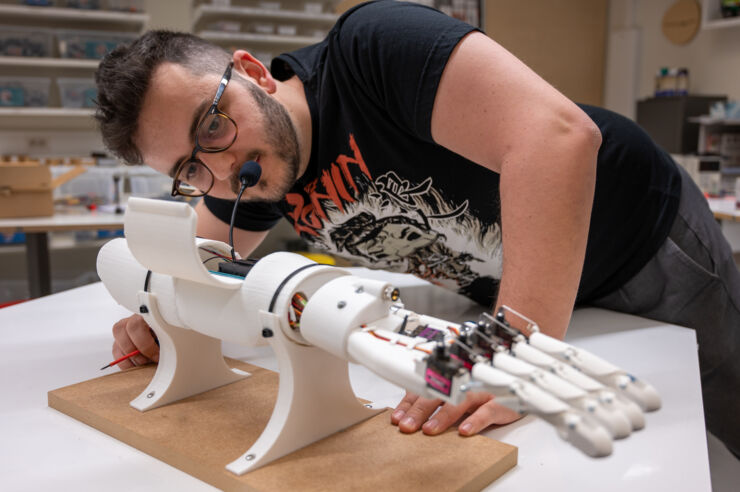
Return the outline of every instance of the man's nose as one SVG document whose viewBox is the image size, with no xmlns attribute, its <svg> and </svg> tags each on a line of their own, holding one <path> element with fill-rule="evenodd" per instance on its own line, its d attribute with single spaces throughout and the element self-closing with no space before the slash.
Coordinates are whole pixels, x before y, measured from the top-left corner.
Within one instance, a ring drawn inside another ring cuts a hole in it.
<svg viewBox="0 0 740 492">
<path fill-rule="evenodd" d="M 216 181 L 226 181 L 230 179 L 234 171 L 234 155 L 227 151 L 221 151 L 223 152 L 211 153 L 201 153 L 199 157 L 207 166 L 213 174 Z"/>
</svg>

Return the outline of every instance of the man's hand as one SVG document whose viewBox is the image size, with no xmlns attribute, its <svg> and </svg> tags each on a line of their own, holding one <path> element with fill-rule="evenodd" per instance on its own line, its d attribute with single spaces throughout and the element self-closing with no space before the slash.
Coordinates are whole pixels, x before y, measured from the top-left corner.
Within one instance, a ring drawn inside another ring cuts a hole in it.
<svg viewBox="0 0 740 492">
<path fill-rule="evenodd" d="M 471 414 L 458 426 L 458 432 L 464 436 L 471 436 L 493 424 L 504 425 L 512 422 L 522 417 L 517 412 L 496 403 L 492 395 L 482 392 L 469 392 L 464 402 L 458 406 L 443 402 L 438 399 L 431 400 L 419 397 L 415 394 L 407 392 L 405 396 L 393 412 L 391 418 L 391 423 L 398 426 L 403 433 L 411 433 L 417 431 L 420 427 L 425 434 L 430 435 L 440 434 L 456 423 L 464 414 Z M 439 406 L 439 411 L 435 412 Z"/>
<path fill-rule="evenodd" d="M 158 362 L 159 356 L 159 347 L 152 331 L 148 325 L 140 315 L 134 314 L 115 323 L 112 330 L 114 338 L 112 353 L 115 360 L 136 350 L 140 350 L 141 354 L 132 357 L 118 364 L 119 369 L 126 369 L 139 365 L 145 364 L 151 361 Z"/>
</svg>

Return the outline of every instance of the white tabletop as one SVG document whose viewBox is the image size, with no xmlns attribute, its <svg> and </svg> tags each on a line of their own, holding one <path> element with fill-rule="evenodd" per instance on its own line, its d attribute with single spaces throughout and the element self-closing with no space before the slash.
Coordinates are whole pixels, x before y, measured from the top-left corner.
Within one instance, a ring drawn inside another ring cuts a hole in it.
<svg viewBox="0 0 740 492">
<path fill-rule="evenodd" d="M 724 220 L 740 221 L 740 209 L 737 205 L 737 199 L 733 196 L 726 196 L 728 197 L 716 198 L 707 198 L 710 207 L 716 218 Z"/>
<path fill-rule="evenodd" d="M 102 433 L 47 407 L 47 391 L 102 375 L 99 368 L 110 360 L 111 324 L 129 313 L 114 303 L 101 284 L 97 283 L 0 310 L 0 436 L 0 472 L 4 490 L 40 490 L 109 491 L 156 490 L 200 491 L 216 489 Z M 694 331 L 683 328 L 591 308 L 576 312 L 567 339 L 625 368 L 652 383 L 662 395 L 663 409 L 646 415 L 646 428 L 617 443 L 610 458 L 590 459 L 559 438 L 552 427 L 529 416 L 512 425 L 487 431 L 485 435 L 519 446 L 519 464 L 495 482 L 495 490 L 602 491 L 711 490 Z M 421 288 L 409 292 L 408 307 L 421 311 L 423 301 L 446 312 L 427 311 L 457 321 L 477 318 L 478 309 L 434 289 L 434 295 L 419 295 Z M 379 403 L 394 405 L 404 392 L 360 367 L 351 367 L 352 381 L 358 395 Z M 250 348 L 226 346 L 224 354 L 272 369 L 278 369 L 268 347 Z"/>
<path fill-rule="evenodd" d="M 89 212 L 85 211 L 81 212 L 63 213 L 56 213 L 55 215 L 43 217 L 11 218 L 0 219 L 0 232 L 43 232 L 59 230 L 108 229 L 122 228 L 124 215 L 97 211 Z"/>
</svg>

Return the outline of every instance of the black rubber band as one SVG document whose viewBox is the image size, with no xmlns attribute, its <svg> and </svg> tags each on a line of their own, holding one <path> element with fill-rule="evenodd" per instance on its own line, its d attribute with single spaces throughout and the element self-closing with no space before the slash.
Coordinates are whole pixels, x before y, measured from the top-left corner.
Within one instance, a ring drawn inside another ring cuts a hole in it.
<svg viewBox="0 0 740 492">
<path fill-rule="evenodd" d="M 289 280 L 297 274 L 302 271 L 308 268 L 318 266 L 326 266 L 319 263 L 311 263 L 303 266 L 297 269 L 284 278 L 277 288 L 273 296 L 269 307 L 268 312 L 272 313 L 276 302 L 279 295 L 282 289 Z"/>
<path fill-rule="evenodd" d="M 149 287 L 152 271 L 148 269 L 145 280 L 144 289 L 145 292 L 149 292 Z"/>
</svg>

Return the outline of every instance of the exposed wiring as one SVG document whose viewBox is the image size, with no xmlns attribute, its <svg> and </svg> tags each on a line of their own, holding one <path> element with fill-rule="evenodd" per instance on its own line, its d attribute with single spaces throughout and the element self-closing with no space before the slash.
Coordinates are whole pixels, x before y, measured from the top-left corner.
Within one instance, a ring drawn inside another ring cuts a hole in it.
<svg viewBox="0 0 740 492">
<path fill-rule="evenodd" d="M 225 259 L 229 261 L 232 261 L 230 257 L 222 254 L 214 250 L 204 247 L 203 248 L 202 246 L 198 248 L 213 255 L 217 257 Z"/>
<path fill-rule="evenodd" d="M 372 330 L 370 330 L 366 331 L 379 339 L 387 342 L 391 342 L 391 340 L 390 339 L 377 334 Z M 431 354 L 431 352 L 432 351 L 415 346 L 414 345 L 413 349 L 416 350 L 423 352 L 427 354 Z M 405 347 L 408 345 L 404 343 L 396 340 L 395 344 L 397 344 Z"/>
<path fill-rule="evenodd" d="M 302 293 L 298 292 L 292 297 L 291 302 L 291 308 L 288 312 L 288 322 L 291 329 L 296 330 L 300 330 L 300 319 L 302 315 L 303 310 L 308 302 L 307 297 Z"/>
</svg>

